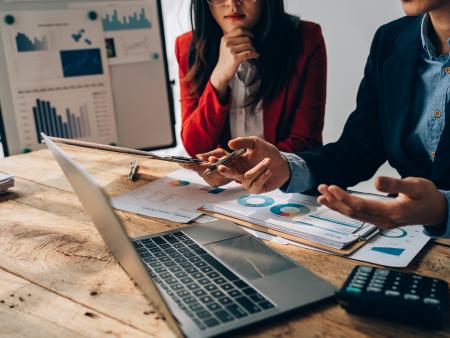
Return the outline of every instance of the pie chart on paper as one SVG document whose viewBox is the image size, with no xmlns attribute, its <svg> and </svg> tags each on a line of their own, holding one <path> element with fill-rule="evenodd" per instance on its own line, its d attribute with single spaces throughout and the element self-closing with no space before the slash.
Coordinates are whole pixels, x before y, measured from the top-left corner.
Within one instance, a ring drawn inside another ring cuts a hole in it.
<svg viewBox="0 0 450 338">
<path fill-rule="evenodd" d="M 273 198 L 261 195 L 249 195 L 241 197 L 236 201 L 241 205 L 247 207 L 254 207 L 258 208 L 267 207 L 271 205 L 275 202 Z"/>
<path fill-rule="evenodd" d="M 169 182 L 169 186 L 170 185 L 174 187 L 180 187 L 189 185 L 190 183 L 189 181 L 179 180 L 176 180 Z"/>
<path fill-rule="evenodd" d="M 303 215 L 307 214 L 311 212 L 311 209 L 304 205 L 295 203 L 288 203 L 284 204 L 281 204 L 275 205 L 270 208 L 271 213 L 278 216 L 291 218 L 298 215 Z"/>
</svg>

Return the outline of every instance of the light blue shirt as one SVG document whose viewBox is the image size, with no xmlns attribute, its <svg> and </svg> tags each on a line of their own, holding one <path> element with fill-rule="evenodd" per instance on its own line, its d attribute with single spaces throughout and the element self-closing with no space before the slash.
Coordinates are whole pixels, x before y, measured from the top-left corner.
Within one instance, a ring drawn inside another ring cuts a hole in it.
<svg viewBox="0 0 450 338">
<path fill-rule="evenodd" d="M 417 82 L 414 102 L 411 117 L 413 127 L 407 138 L 407 146 L 419 162 L 434 160 L 435 153 L 445 125 L 445 115 L 450 102 L 450 75 L 445 72 L 445 68 L 450 67 L 450 55 L 438 55 L 430 39 L 431 19 L 427 13 L 422 20 L 421 35 L 423 48 L 419 60 L 417 72 Z M 294 154 L 283 153 L 289 163 L 291 171 L 291 179 L 281 190 L 288 193 L 297 192 L 304 192 L 315 188 L 317 184 L 306 162 L 300 157 Z M 436 227 L 426 227 L 426 234 L 435 237 L 450 237 L 450 191 L 441 191 L 447 199 L 448 212 L 446 225 L 444 233 L 441 226 L 437 231 Z M 448 41 L 450 47 L 450 37 Z"/>
</svg>

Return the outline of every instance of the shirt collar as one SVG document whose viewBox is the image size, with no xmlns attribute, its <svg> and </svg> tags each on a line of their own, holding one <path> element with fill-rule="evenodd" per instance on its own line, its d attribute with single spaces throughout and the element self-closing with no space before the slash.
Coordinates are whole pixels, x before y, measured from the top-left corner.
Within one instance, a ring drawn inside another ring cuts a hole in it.
<svg viewBox="0 0 450 338">
<path fill-rule="evenodd" d="M 430 16 L 427 12 L 423 17 L 421 25 L 421 37 L 423 49 L 426 51 L 427 55 L 431 60 L 435 60 L 439 58 L 439 57 L 433 44 L 430 37 L 432 28 L 432 24 Z M 449 45 L 450 47 L 450 38 L 447 40 Z"/>
</svg>

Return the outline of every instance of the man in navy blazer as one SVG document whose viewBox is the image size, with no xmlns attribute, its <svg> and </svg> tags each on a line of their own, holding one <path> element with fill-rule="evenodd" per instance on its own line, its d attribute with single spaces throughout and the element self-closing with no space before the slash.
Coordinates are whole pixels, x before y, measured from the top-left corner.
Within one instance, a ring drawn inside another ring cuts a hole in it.
<svg viewBox="0 0 450 338">
<path fill-rule="evenodd" d="M 248 148 L 247 154 L 230 164 L 218 168 L 224 183 L 231 179 L 238 180 L 252 193 L 262 193 L 279 188 L 287 192 L 303 192 L 317 189 L 322 194 L 317 198 L 320 203 L 349 216 L 386 228 L 414 224 L 423 224 L 430 235 L 450 237 L 449 214 L 450 188 L 450 38 L 450 0 L 401 0 L 405 11 L 408 16 L 382 26 L 375 35 L 357 97 L 357 108 L 348 119 L 341 137 L 337 142 L 297 154 L 280 153 L 275 147 L 256 137 L 240 138 L 230 141 L 229 145 L 231 149 Z M 402 179 L 378 177 L 375 184 L 378 190 L 398 196 L 389 201 L 367 200 L 353 196 L 342 190 L 359 182 L 369 179 L 386 160 L 400 173 Z"/>
</svg>

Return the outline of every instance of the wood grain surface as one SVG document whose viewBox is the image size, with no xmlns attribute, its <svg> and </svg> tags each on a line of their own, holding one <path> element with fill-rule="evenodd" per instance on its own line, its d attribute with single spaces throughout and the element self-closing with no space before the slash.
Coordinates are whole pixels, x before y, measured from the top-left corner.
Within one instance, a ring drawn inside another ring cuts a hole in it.
<svg viewBox="0 0 450 338">
<path fill-rule="evenodd" d="M 81 336 L 144 337 L 174 337 L 171 331 L 109 253 L 49 150 L 41 150 L 0 160 L 0 172 L 14 174 L 16 178 L 16 185 L 8 194 L 0 196 L 0 337 L 77 337 Z M 300 311 L 262 324 L 258 324 L 233 334 L 242 337 L 450 337 L 450 319 L 439 332 L 368 317 L 351 315 L 333 302 L 305 312 Z M 68 153 L 95 177 L 111 197 L 147 183 L 177 169 L 177 165 L 153 160 L 140 161 L 140 179 L 134 183 L 127 179 L 131 156 L 65 146 Z M 267 242 L 271 247 L 290 257 L 337 287 L 341 285 L 350 271 L 358 262 L 340 257 L 300 248 Z M 450 282 L 450 249 L 448 241 L 438 241 L 427 245 L 406 270 L 444 279 Z M 130 236 L 135 237 L 187 226 L 171 222 L 120 211 L 116 212 L 124 223 Z"/>
</svg>

